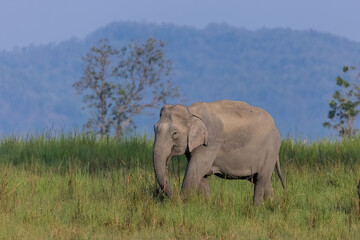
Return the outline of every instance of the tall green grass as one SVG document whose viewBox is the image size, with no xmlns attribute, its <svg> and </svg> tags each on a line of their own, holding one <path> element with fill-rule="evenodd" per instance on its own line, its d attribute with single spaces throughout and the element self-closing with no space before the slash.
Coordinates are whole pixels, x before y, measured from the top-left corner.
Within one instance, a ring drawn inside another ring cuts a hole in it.
<svg viewBox="0 0 360 240">
<path fill-rule="evenodd" d="M 54 167 L 60 170 L 66 170 L 69 164 L 75 164 L 83 170 L 91 172 L 99 172 L 109 169 L 126 167 L 130 169 L 132 165 L 138 165 L 141 163 L 141 167 L 150 167 L 152 158 L 152 142 L 144 136 L 120 140 L 111 137 L 100 139 L 93 135 L 87 134 L 68 133 L 57 135 L 48 135 L 17 137 L 18 136 L 5 137 L 0 140 L 0 163 L 10 163 L 14 165 L 28 165 L 35 162 L 50 167 Z"/>
<path fill-rule="evenodd" d="M 310 167 L 325 167 L 337 165 L 339 164 L 351 167 L 359 163 L 360 159 L 360 135 L 354 139 L 350 140 L 346 139 L 342 141 L 323 139 L 311 142 L 307 142 L 306 140 L 300 140 L 286 139 L 282 141 L 280 152 L 280 160 L 286 164 L 293 164 L 299 167 L 303 166 Z"/>
<path fill-rule="evenodd" d="M 173 159 L 169 166 L 169 175 L 175 194 L 174 199 L 163 198 L 158 192 L 152 165 L 152 139 L 141 136 L 120 140 L 113 138 L 98 139 L 91 135 L 69 133 L 57 135 L 45 134 L 37 136 L 30 135 L 23 137 L 14 136 L 4 137 L 0 140 L 0 239 L 209 239 L 355 239 L 360 239 L 360 217 L 356 186 L 360 171 L 360 139 L 342 142 L 325 140 L 311 142 L 287 139 L 283 140 L 280 153 L 281 166 L 289 190 L 285 193 L 276 174 L 272 177 L 274 198 L 257 207 L 252 206 L 253 185 L 247 181 L 223 180 L 213 176 L 209 177 L 211 196 L 207 201 L 200 196 L 196 196 L 185 202 L 180 201 L 179 193 L 183 176 L 186 166 L 186 159 L 182 157 Z"/>
</svg>

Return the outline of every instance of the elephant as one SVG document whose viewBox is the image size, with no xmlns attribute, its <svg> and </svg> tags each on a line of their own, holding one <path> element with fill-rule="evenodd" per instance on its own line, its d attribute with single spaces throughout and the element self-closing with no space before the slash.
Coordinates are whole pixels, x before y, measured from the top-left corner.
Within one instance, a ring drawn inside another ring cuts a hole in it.
<svg viewBox="0 0 360 240">
<path fill-rule="evenodd" d="M 172 157 L 185 154 L 188 162 L 181 189 L 181 198 L 186 199 L 190 191 L 198 191 L 203 194 L 205 198 L 209 198 L 210 190 L 207 177 L 213 174 L 223 179 L 242 179 L 251 181 L 254 185 L 253 204 L 258 206 L 265 198 L 274 196 L 270 181 L 275 166 L 283 187 L 286 191 L 285 183 L 281 173 L 279 159 L 279 151 L 281 143 L 281 138 L 273 119 L 265 110 L 240 101 L 221 100 L 213 102 L 197 102 L 187 107 L 183 105 L 164 105 L 160 112 L 160 119 L 154 126 L 155 138 L 153 148 L 153 161 L 156 180 L 164 194 L 172 198 L 172 190 L 169 184 L 167 173 L 167 167 Z"/>
</svg>

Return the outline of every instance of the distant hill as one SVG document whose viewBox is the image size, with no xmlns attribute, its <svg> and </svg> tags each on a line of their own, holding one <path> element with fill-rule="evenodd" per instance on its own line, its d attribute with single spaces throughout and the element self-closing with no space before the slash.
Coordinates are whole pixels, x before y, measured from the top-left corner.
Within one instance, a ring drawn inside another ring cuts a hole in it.
<svg viewBox="0 0 360 240">
<path fill-rule="evenodd" d="M 287 134 L 313 138 L 330 135 L 331 131 L 323 128 L 322 123 L 327 117 L 328 103 L 335 88 L 335 79 L 340 73 L 344 64 L 357 65 L 360 61 L 360 43 L 326 33 L 314 31 L 296 31 L 289 29 L 263 29 L 252 31 L 223 24 L 211 24 L 202 29 L 164 24 L 162 25 L 127 22 L 114 22 L 90 34 L 84 39 L 70 39 L 61 43 L 26 47 L 13 50 L 0 52 L 0 132 L 12 132 L 41 131 L 50 127 L 68 129 L 81 128 L 87 117 L 87 112 L 82 109 L 81 96 L 77 96 L 71 85 L 82 75 L 81 58 L 99 39 L 108 38 L 111 44 L 121 47 L 131 39 L 143 39 L 149 36 L 154 36 L 167 42 L 167 53 L 174 63 L 174 80 L 179 86 L 187 104 L 197 101 L 213 101 L 221 99 L 241 100 L 263 108 L 272 115 L 283 136 Z M 158 115 L 154 116 L 142 115 L 136 119 L 139 130 L 150 129 Z"/>
</svg>

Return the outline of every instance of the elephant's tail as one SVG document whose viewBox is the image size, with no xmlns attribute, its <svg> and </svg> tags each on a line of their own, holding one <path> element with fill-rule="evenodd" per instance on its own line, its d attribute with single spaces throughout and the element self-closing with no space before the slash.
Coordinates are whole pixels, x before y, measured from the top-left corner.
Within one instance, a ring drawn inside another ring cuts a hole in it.
<svg viewBox="0 0 360 240">
<path fill-rule="evenodd" d="M 281 172 L 279 158 L 277 158 L 276 165 L 275 163 L 277 173 L 281 181 L 283 187 L 286 193 L 287 190 L 284 179 L 283 178 Z"/>
</svg>

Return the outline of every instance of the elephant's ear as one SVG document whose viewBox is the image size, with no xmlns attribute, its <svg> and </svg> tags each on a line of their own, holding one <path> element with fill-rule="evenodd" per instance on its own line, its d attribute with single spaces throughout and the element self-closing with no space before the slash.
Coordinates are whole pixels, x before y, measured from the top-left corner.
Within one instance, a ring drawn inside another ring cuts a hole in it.
<svg viewBox="0 0 360 240">
<path fill-rule="evenodd" d="M 189 152 L 191 152 L 196 148 L 199 146 L 203 145 L 207 146 L 208 144 L 208 132 L 205 125 L 204 124 L 199 118 L 195 117 L 194 118 L 195 120 L 193 124 L 190 129 L 188 139 L 188 144 Z"/>
</svg>

